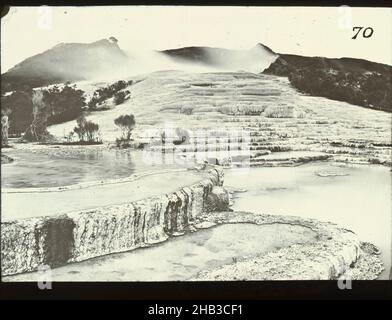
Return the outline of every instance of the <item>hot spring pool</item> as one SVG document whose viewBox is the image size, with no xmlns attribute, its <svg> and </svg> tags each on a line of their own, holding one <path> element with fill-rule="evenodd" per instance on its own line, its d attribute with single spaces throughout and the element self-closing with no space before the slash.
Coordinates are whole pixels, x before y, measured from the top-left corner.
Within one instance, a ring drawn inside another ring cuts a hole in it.
<svg viewBox="0 0 392 320">
<path fill-rule="evenodd" d="M 334 222 L 355 232 L 361 240 L 373 243 L 381 250 L 381 256 L 386 268 L 380 278 L 387 279 L 391 265 L 392 202 L 391 195 L 391 173 L 388 167 L 376 165 L 353 165 L 328 162 L 317 162 L 294 167 L 254 168 L 247 170 L 226 170 L 225 175 L 225 185 L 248 191 L 234 194 L 232 210 L 247 211 L 256 213 L 286 215 L 296 216 Z"/>
<path fill-rule="evenodd" d="M 19 188 L 52 187 L 67 186 L 80 183 L 107 180 L 127 177 L 135 173 L 146 171 L 157 171 L 165 169 L 177 169 L 180 167 L 188 167 L 192 165 L 189 161 L 186 163 L 172 154 L 148 153 L 141 150 L 127 150 L 107 149 L 102 147 L 92 146 L 75 147 L 73 146 L 63 146 L 58 148 L 54 147 L 27 150 L 19 149 L 8 149 L 3 153 L 14 159 L 14 162 L 7 164 L 2 164 L 1 184 L 2 188 Z"/>
</svg>

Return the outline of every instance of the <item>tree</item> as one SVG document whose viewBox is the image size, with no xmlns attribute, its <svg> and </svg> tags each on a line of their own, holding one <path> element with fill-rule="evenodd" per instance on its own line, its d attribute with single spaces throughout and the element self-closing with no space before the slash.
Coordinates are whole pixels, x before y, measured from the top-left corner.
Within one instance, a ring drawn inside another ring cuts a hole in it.
<svg viewBox="0 0 392 320">
<path fill-rule="evenodd" d="M 8 146 L 8 132 L 9 128 L 8 111 L 10 110 L 2 110 L 1 115 L 1 147 Z"/>
<path fill-rule="evenodd" d="M 31 124 L 27 129 L 23 137 L 24 140 L 31 141 L 46 141 L 53 138 L 52 137 L 47 130 L 47 120 L 48 116 L 47 107 L 43 99 L 44 95 L 42 90 L 34 90 L 32 95 L 33 113 L 33 120 Z"/>
<path fill-rule="evenodd" d="M 73 131 L 78 135 L 79 141 L 85 141 L 85 136 L 86 132 L 85 127 L 86 122 L 87 122 L 84 116 L 80 116 L 77 120 L 77 125 L 74 129 Z"/>
<path fill-rule="evenodd" d="M 39 109 L 43 111 L 45 109 L 46 114 L 46 124 L 49 125 L 60 123 L 76 119 L 80 115 L 85 104 L 84 92 L 81 90 L 77 90 L 75 86 L 65 85 L 62 89 L 57 86 L 39 90 L 42 92 L 42 102 L 38 102 L 45 105 L 46 108 Z M 2 109 L 10 109 L 9 120 L 9 134 L 19 134 L 25 132 L 29 126 L 33 123 L 34 119 L 33 112 L 37 113 L 37 107 L 33 105 L 33 99 L 37 102 L 37 89 L 33 90 L 24 91 L 16 91 L 1 97 L 1 103 Z M 36 96 L 33 98 L 33 94 Z"/>
<path fill-rule="evenodd" d="M 97 141 L 97 136 L 99 132 L 99 125 L 91 121 L 87 121 L 84 116 L 80 116 L 77 120 L 77 125 L 74 129 L 73 131 L 78 135 L 80 143 L 81 142 L 93 142 Z"/>
<path fill-rule="evenodd" d="M 50 125 L 64 122 L 76 119 L 81 115 L 83 107 L 86 105 L 85 102 L 84 91 L 76 89 L 76 86 L 69 86 L 67 83 L 61 90 L 57 85 L 47 89 L 43 91 L 44 96 L 44 100 L 48 108 L 48 124 Z"/>
<path fill-rule="evenodd" d="M 99 130 L 99 125 L 91 121 L 86 121 L 85 126 L 85 130 L 88 143 L 89 142 L 97 141 L 96 140 L 96 135 L 98 134 Z"/>
<path fill-rule="evenodd" d="M 128 141 L 130 140 L 132 132 L 134 128 L 136 123 L 135 120 L 134 115 L 130 114 L 128 115 L 122 115 L 115 119 L 114 122 L 121 130 L 122 132 L 122 139 Z"/>
<path fill-rule="evenodd" d="M 1 110 L 9 110 L 8 114 L 9 126 L 9 134 L 19 134 L 24 133 L 31 123 L 32 123 L 33 119 L 32 91 L 16 91 L 6 95 L 1 96 Z"/>
</svg>

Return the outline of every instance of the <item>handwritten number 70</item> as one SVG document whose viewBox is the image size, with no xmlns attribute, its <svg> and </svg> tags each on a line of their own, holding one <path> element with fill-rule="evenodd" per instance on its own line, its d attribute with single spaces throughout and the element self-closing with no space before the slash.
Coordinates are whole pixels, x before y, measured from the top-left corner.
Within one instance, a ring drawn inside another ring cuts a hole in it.
<svg viewBox="0 0 392 320">
<path fill-rule="evenodd" d="M 362 29 L 362 37 L 364 38 L 368 38 L 372 36 L 374 31 L 373 28 L 369 27 L 368 27 L 364 29 L 364 27 L 353 27 L 353 31 L 357 31 L 353 37 L 351 38 L 355 40 L 360 33 Z"/>
</svg>

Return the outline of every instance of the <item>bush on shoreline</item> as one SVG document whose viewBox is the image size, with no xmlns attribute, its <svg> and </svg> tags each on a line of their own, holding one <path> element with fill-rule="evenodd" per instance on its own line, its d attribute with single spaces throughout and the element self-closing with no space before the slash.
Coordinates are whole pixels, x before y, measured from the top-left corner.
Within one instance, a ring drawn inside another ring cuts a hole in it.
<svg viewBox="0 0 392 320">
<path fill-rule="evenodd" d="M 121 137 L 116 139 L 116 143 L 117 147 L 129 147 L 132 134 L 132 132 L 136 124 L 136 122 L 133 114 L 128 114 L 130 115 L 122 115 L 118 117 L 114 120 L 115 125 L 119 127 L 122 133 Z"/>
<path fill-rule="evenodd" d="M 85 142 L 89 143 L 100 142 L 99 135 L 99 125 L 91 121 L 87 121 L 84 116 L 82 116 L 77 119 L 77 125 L 73 130 L 74 133 L 77 134 L 78 138 L 79 138 L 79 142 L 83 143 Z M 70 133 L 70 137 L 72 138 L 74 134 Z"/>
</svg>

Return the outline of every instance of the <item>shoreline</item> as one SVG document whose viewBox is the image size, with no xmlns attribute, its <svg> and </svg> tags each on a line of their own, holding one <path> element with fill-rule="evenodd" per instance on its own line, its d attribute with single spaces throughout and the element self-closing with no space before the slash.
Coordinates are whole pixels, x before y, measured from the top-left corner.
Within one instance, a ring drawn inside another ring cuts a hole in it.
<svg viewBox="0 0 392 320">
<path fill-rule="evenodd" d="M 186 168 L 182 168 L 180 169 L 169 169 L 157 171 L 149 171 L 141 173 L 136 173 L 124 178 L 110 179 L 99 181 L 83 182 L 75 184 L 65 186 L 53 187 L 42 187 L 20 188 L 2 188 L 2 193 L 8 194 L 23 193 L 42 193 L 59 192 L 63 192 L 72 190 L 83 189 L 93 187 L 102 186 L 132 182 L 148 176 L 168 173 L 183 172 L 190 170 Z"/>
</svg>

